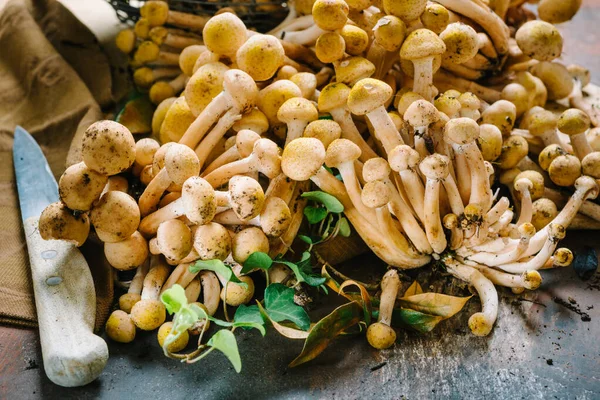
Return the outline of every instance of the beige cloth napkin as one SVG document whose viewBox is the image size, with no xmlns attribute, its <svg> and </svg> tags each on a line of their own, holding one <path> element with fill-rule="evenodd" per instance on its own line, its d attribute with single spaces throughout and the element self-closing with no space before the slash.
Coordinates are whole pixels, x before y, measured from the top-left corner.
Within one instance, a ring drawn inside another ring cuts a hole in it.
<svg viewBox="0 0 600 400">
<path fill-rule="evenodd" d="M 9 0 L 0 11 L 0 281 L 0 322 L 24 326 L 36 326 L 36 318 L 29 266 L 19 209 L 12 158 L 13 131 L 16 125 L 21 125 L 33 135 L 41 146 L 53 172 L 58 180 L 66 165 L 79 161 L 79 142 L 82 133 L 90 124 L 102 118 L 101 108 L 112 103 L 112 72 L 107 58 L 93 34 L 61 4 L 54 0 Z M 113 296 L 111 269 L 105 264 L 101 246 L 89 243 L 82 248 L 94 276 L 97 298 L 97 328 L 107 317 Z"/>
</svg>

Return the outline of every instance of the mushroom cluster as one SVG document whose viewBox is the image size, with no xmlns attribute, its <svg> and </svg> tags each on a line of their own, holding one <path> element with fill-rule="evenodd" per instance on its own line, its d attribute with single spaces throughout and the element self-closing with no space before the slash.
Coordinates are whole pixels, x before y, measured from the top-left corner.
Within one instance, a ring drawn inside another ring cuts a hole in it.
<svg viewBox="0 0 600 400">
<path fill-rule="evenodd" d="M 158 295 L 177 284 L 183 287 L 189 302 L 198 302 L 212 316 L 222 302 L 233 307 L 250 302 L 254 294 L 253 279 L 241 273 L 245 261 L 257 251 L 275 258 L 285 254 L 301 229 L 306 202 L 299 196 L 313 186 L 342 202 L 345 216 L 369 248 L 393 269 L 412 269 L 441 261 L 448 273 L 474 287 L 483 307 L 468 320 L 472 333 L 483 337 L 491 332 L 499 310 L 496 286 L 510 287 L 516 294 L 541 285 L 540 269 L 569 266 L 574 254 L 558 245 L 568 228 L 598 226 L 600 211 L 596 202 L 600 172 L 600 114 L 582 92 L 591 79 L 586 68 L 561 65 L 562 38 L 553 24 L 570 20 L 577 10 L 558 0 L 543 0 L 539 6 L 540 21 L 522 2 L 454 0 L 422 1 L 319 0 L 297 2 L 281 25 L 265 35 L 250 31 L 236 15 L 225 11 L 209 19 L 171 12 L 163 1 L 146 1 L 135 28 L 118 34 L 117 45 L 132 57 L 136 85 L 149 88 L 150 99 L 158 104 L 152 122 L 154 138 L 135 140 L 117 123 L 102 120 L 89 128 L 82 145 L 83 162 L 68 168 L 60 182 L 61 202 L 48 207 L 39 223 L 43 237 L 84 243 L 92 224 L 111 265 L 120 270 L 138 268 L 134 280 L 106 325 L 109 336 L 121 342 L 133 341 L 136 329 L 159 330 L 159 342 L 171 329 Z M 399 283 L 395 270 L 383 276 L 379 321 L 368 328 L 367 339 L 377 349 L 391 346 L 396 336 L 389 326 Z M 209 269 L 189 269 L 197 261 L 219 260 L 230 266 L 239 284 Z M 137 202 L 126 193 L 127 185 L 118 174 L 126 170 L 146 187 Z M 278 283 L 293 273 L 282 264 L 267 273 Z M 508 186 L 508 196 L 500 196 L 496 184 Z M 187 336 L 174 346 L 172 352 L 185 347 Z"/>
</svg>

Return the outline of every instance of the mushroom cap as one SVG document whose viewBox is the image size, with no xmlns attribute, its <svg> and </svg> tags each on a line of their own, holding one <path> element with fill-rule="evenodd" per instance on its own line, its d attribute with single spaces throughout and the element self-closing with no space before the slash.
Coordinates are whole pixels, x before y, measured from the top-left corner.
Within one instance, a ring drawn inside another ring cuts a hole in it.
<svg viewBox="0 0 600 400">
<path fill-rule="evenodd" d="M 280 198 L 271 196 L 267 198 L 266 202 L 260 215 L 260 220 L 261 228 L 268 237 L 278 237 L 286 232 L 290 225 L 292 216 L 289 208 L 286 202 Z"/>
<path fill-rule="evenodd" d="M 160 144 L 155 140 L 151 138 L 144 138 L 137 141 L 135 145 L 136 151 L 136 155 L 135 162 L 141 166 L 145 166 L 151 164 L 155 155 L 156 151 L 160 148 Z"/>
<path fill-rule="evenodd" d="M 384 49 L 387 51 L 392 52 L 398 51 L 401 47 L 406 35 L 407 29 L 405 23 L 398 17 L 391 15 L 386 15 L 379 19 L 373 30 L 374 34 L 374 41 Z"/>
<path fill-rule="evenodd" d="M 154 177 L 153 168 L 152 170 L 152 165 L 146 165 L 142 170 L 139 177 L 140 181 L 144 186 L 148 186 L 148 185 L 152 180 Z"/>
<path fill-rule="evenodd" d="M 255 288 L 254 282 L 251 277 L 247 276 L 240 276 L 238 279 L 243 282 L 246 283 L 247 287 L 241 285 L 234 282 L 228 282 L 226 286 L 222 289 L 221 294 L 221 299 L 225 301 L 229 305 L 235 307 L 239 306 L 246 303 L 250 302 L 254 294 Z"/>
<path fill-rule="evenodd" d="M 238 263 L 243 264 L 252 253 L 257 252 L 269 253 L 269 240 L 260 228 L 256 227 L 248 227 L 235 234 L 232 239 L 232 258 Z"/>
<path fill-rule="evenodd" d="M 361 200 L 363 204 L 367 207 L 372 208 L 377 208 L 385 206 L 391 199 L 391 195 L 389 187 L 385 183 L 381 181 L 376 180 L 376 181 L 367 182 L 363 187 L 361 194 Z"/>
<path fill-rule="evenodd" d="M 572 186 L 581 175 L 581 163 L 578 157 L 568 154 L 556 157 L 550 164 L 548 171 L 550 178 L 556 185 L 565 187 Z"/>
<path fill-rule="evenodd" d="M 168 34 L 168 29 L 163 26 L 156 26 L 149 30 L 148 35 L 151 40 L 158 45 L 162 45 L 164 40 Z"/>
<path fill-rule="evenodd" d="M 280 121 L 284 123 L 289 124 L 295 121 L 306 121 L 307 123 L 318 119 L 318 112 L 312 101 L 302 97 L 295 97 L 287 100 L 282 104 L 278 111 L 277 116 Z"/>
<path fill-rule="evenodd" d="M 443 6 L 437 3 L 427 2 L 427 5 L 423 13 L 421 14 L 420 19 L 424 27 L 434 32 L 439 35 L 447 26 L 450 19 L 450 15 L 448 10 Z"/>
<path fill-rule="evenodd" d="M 395 106 L 397 110 L 400 115 L 404 115 L 409 106 L 414 102 L 418 100 L 424 100 L 423 96 L 415 92 L 410 91 L 406 91 L 400 96 L 396 96 L 398 102 L 395 102 Z"/>
<path fill-rule="evenodd" d="M 554 253 L 554 265 L 557 266 L 562 267 L 566 267 L 571 265 L 574 259 L 574 255 L 572 251 L 570 249 L 566 248 L 558 248 Z"/>
<path fill-rule="evenodd" d="M 138 293 L 126 293 L 119 297 L 119 306 L 120 310 L 124 311 L 125 313 L 130 314 L 132 308 L 135 304 L 141 300 L 141 295 Z"/>
<path fill-rule="evenodd" d="M 147 67 L 143 67 L 135 70 L 133 74 L 133 78 L 135 85 L 142 88 L 146 88 L 152 85 L 154 81 L 154 75 L 151 69 Z"/>
<path fill-rule="evenodd" d="M 214 222 L 210 222 L 206 224 L 198 226 L 194 235 L 194 242 L 193 246 L 202 260 L 211 260 L 215 259 L 224 260 L 228 257 L 231 251 L 231 237 L 228 230 L 220 224 Z"/>
<path fill-rule="evenodd" d="M 136 202 L 132 197 L 125 193 L 117 191 L 109 191 L 102 195 L 98 202 L 90 212 L 90 220 L 96 230 L 97 235 L 103 242 L 112 243 L 121 241 L 130 237 L 136 231 L 140 221 L 140 211 Z"/>
<path fill-rule="evenodd" d="M 437 109 L 441 112 L 445 113 L 446 115 L 450 115 L 454 116 L 459 112 L 461 108 L 461 104 L 457 97 L 450 95 L 446 93 L 443 93 L 434 100 L 434 104 Z"/>
<path fill-rule="evenodd" d="M 384 82 L 376 79 L 366 78 L 357 82 L 352 88 L 348 97 L 347 106 L 353 114 L 360 115 L 365 115 L 378 108 L 383 106 L 390 98 L 393 94 L 392 88 Z"/>
<path fill-rule="evenodd" d="M 360 147 L 350 140 L 341 138 L 333 141 L 327 149 L 325 158 L 324 160 L 326 165 L 331 168 L 339 168 L 342 164 L 350 162 L 351 163 L 358 159 L 361 155 L 361 151 Z"/>
<path fill-rule="evenodd" d="M 194 74 L 194 68 L 199 56 L 206 50 L 206 46 L 202 45 L 190 45 L 183 49 L 180 54 L 179 59 L 179 66 L 184 74 L 190 77 Z"/>
<path fill-rule="evenodd" d="M 132 29 L 123 29 L 116 35 L 115 42 L 117 47 L 122 53 L 128 54 L 132 52 L 135 47 L 136 39 L 136 35 Z"/>
<path fill-rule="evenodd" d="M 597 179 L 600 179 L 600 152 L 595 151 L 586 155 L 581 161 L 583 174 L 590 176 Z"/>
<path fill-rule="evenodd" d="M 160 127 L 160 138 L 163 143 L 179 141 L 196 117 L 193 113 L 188 104 L 185 97 L 182 96 L 176 99 L 168 109 L 165 114 L 164 119 Z"/>
<path fill-rule="evenodd" d="M 60 178 L 58 187 L 60 198 L 70 210 L 88 211 L 92 206 L 93 202 L 99 198 L 108 181 L 108 177 L 88 168 L 84 162 L 80 162 L 67 168 Z"/>
<path fill-rule="evenodd" d="M 550 223 L 548 227 L 548 237 L 556 241 L 563 240 L 566 235 L 566 229 L 563 225 L 555 223 Z"/>
<path fill-rule="evenodd" d="M 429 57 L 440 56 L 445 53 L 446 47 L 444 43 L 434 32 L 427 29 L 417 29 L 410 33 L 406 38 L 400 50 L 400 57 L 406 60 L 416 60 Z"/>
<path fill-rule="evenodd" d="M 450 161 L 446 156 L 439 154 L 433 154 L 424 158 L 419 165 L 420 171 L 425 175 L 427 179 L 441 180 L 448 176 L 449 172 L 449 165 Z"/>
<path fill-rule="evenodd" d="M 296 84 L 300 89 L 302 93 L 302 97 L 309 99 L 313 98 L 317 87 L 317 79 L 314 73 L 307 72 L 300 72 L 290 76 L 289 80 Z"/>
<path fill-rule="evenodd" d="M 103 120 L 90 125 L 86 130 L 83 136 L 81 148 L 83 160 L 89 168 L 106 175 L 114 175 L 126 170 L 132 165 L 135 160 L 135 142 L 132 134 L 126 127 L 116 122 L 107 120 Z"/>
<path fill-rule="evenodd" d="M 288 65 L 283 65 L 278 71 L 276 75 L 276 79 L 274 80 L 288 79 L 288 80 L 294 75 L 298 73 L 298 71 L 295 67 Z"/>
<path fill-rule="evenodd" d="M 532 223 L 526 222 L 522 224 L 517 229 L 521 238 L 526 238 L 528 239 L 534 236 L 536 232 L 536 228 L 535 227 Z"/>
<path fill-rule="evenodd" d="M 131 343 L 135 338 L 136 332 L 136 328 L 129 314 L 121 310 L 116 310 L 111 313 L 106 323 L 105 328 L 107 336 L 114 341 L 122 343 Z"/>
<path fill-rule="evenodd" d="M 256 81 L 264 81 L 269 79 L 274 76 L 278 69 L 283 65 L 285 53 L 282 45 L 278 39 L 273 36 L 257 34 L 252 36 L 237 50 L 236 57 L 236 62 L 239 68 L 246 72 Z"/>
<path fill-rule="evenodd" d="M 452 213 L 448 213 L 450 214 L 446 214 L 443 218 L 443 224 L 446 229 L 454 229 L 458 227 L 459 223 L 458 217 L 454 214 Z"/>
<path fill-rule="evenodd" d="M 600 151 L 600 128 L 594 127 L 593 126 L 586 134 L 586 138 L 589 144 L 594 151 Z"/>
<path fill-rule="evenodd" d="M 230 69 L 225 64 L 218 62 L 212 62 L 203 65 L 195 71 L 189 80 L 185 88 L 184 93 L 185 99 L 193 115 L 198 116 L 202 111 L 223 89 L 224 73 Z"/>
<path fill-rule="evenodd" d="M 165 160 L 167 152 L 171 147 L 176 146 L 181 146 L 177 143 L 173 142 L 169 142 L 162 145 L 156 152 L 153 159 L 152 164 L 153 174 L 155 175 L 159 173 L 161 169 L 165 167 Z"/>
<path fill-rule="evenodd" d="M 515 190 L 521 193 L 522 193 L 526 190 L 528 191 L 532 189 L 533 188 L 533 184 L 530 180 L 525 178 L 520 178 L 522 179 L 515 179 L 514 184 L 513 186 Z"/>
<path fill-rule="evenodd" d="M 541 230 L 555 218 L 558 214 L 557 206 L 553 201 L 547 198 L 540 198 L 532 203 L 533 209 L 531 222 L 537 231 Z"/>
<path fill-rule="evenodd" d="M 182 195 L 181 197 L 187 218 L 194 224 L 202 225 L 211 221 L 215 216 L 217 208 L 217 204 L 214 190 L 210 184 L 205 180 L 197 176 L 192 176 L 185 181 L 182 188 Z"/>
<path fill-rule="evenodd" d="M 556 144 L 552 144 L 545 147 L 540 153 L 538 157 L 538 163 L 541 168 L 546 171 L 549 169 L 550 165 L 554 159 L 560 156 L 566 155 L 568 154 L 560 145 Z"/>
<path fill-rule="evenodd" d="M 319 111 L 324 112 L 329 112 L 332 110 L 346 106 L 350 92 L 350 88 L 346 85 L 342 83 L 336 82 L 332 82 L 324 87 L 321 91 L 318 100 L 318 107 Z"/>
<path fill-rule="evenodd" d="M 137 328 L 147 331 L 151 331 L 156 329 L 163 324 L 166 318 L 166 309 L 161 301 L 152 299 L 143 299 L 135 304 L 132 309 L 130 315 Z"/>
<path fill-rule="evenodd" d="M 526 56 L 541 61 L 550 61 L 559 57 L 562 54 L 563 40 L 558 29 L 548 22 L 537 20 L 533 20 L 527 22 L 520 27 L 515 34 L 515 38 L 518 46 Z"/>
<path fill-rule="evenodd" d="M 376 69 L 373 63 L 365 58 L 356 56 L 354 57 L 350 57 L 334 65 L 336 81 L 342 83 L 352 86 L 361 79 L 370 77 L 374 73 Z"/>
<path fill-rule="evenodd" d="M 299 87 L 289 80 L 283 79 L 274 82 L 261 90 L 258 95 L 257 106 L 264 114 L 267 118 L 270 126 L 275 127 L 283 124 L 277 119 L 277 113 L 281 105 L 287 100 L 294 97 L 302 97 L 302 93 Z"/>
<path fill-rule="evenodd" d="M 350 9 L 354 10 L 361 11 L 371 6 L 372 2 L 369 0 L 345 0 L 348 5 Z M 348 26 L 347 24 L 344 26 Z"/>
<path fill-rule="evenodd" d="M 322 166 L 326 158 L 326 153 L 324 145 L 319 139 L 310 137 L 302 137 L 291 141 L 284 149 L 282 156 L 281 167 L 282 172 L 291 179 L 297 181 L 305 181 L 311 178 Z"/>
<path fill-rule="evenodd" d="M 564 98 L 570 95 L 574 86 L 574 82 L 569 72 L 565 66 L 560 63 L 543 61 L 536 64 L 531 67 L 530 72 L 535 76 L 542 80 L 543 83 L 547 90 L 547 100 L 556 100 Z"/>
<path fill-rule="evenodd" d="M 439 119 L 439 113 L 435 106 L 431 103 L 425 100 L 416 100 L 408 107 L 404 114 L 404 120 L 408 122 L 412 126 L 415 128 L 426 127 L 433 123 L 437 122 Z"/>
<path fill-rule="evenodd" d="M 186 257 L 192 249 L 192 234 L 190 228 L 182 221 L 178 219 L 172 219 L 162 222 L 159 226 L 156 233 L 157 245 L 160 251 L 168 260 L 176 262 Z"/>
<path fill-rule="evenodd" d="M 253 153 L 257 163 L 257 168 L 259 172 L 271 179 L 275 178 L 281 171 L 281 158 L 279 154 L 279 148 L 276 143 L 268 139 L 261 138 L 254 143 Z"/>
<path fill-rule="evenodd" d="M 517 116 L 520 116 L 524 113 L 529 109 L 529 94 L 526 88 L 522 85 L 518 83 L 510 83 L 503 88 L 501 92 L 501 98 L 508 101 L 512 102 L 516 107 Z"/>
<path fill-rule="evenodd" d="M 366 182 L 370 182 L 378 180 L 383 180 L 388 179 L 391 172 L 391 169 L 388 163 L 384 158 L 380 157 L 376 157 L 368 160 L 364 163 L 362 172 L 363 178 Z"/>
<path fill-rule="evenodd" d="M 396 333 L 394 329 L 389 326 L 379 322 L 377 322 L 370 325 L 367 330 L 367 339 L 370 345 L 376 349 L 380 350 L 389 348 L 395 343 L 396 339 Z"/>
<path fill-rule="evenodd" d="M 329 31 L 334 31 L 342 28 L 348 20 L 349 7 L 344 0 L 316 0 L 313 5 L 312 12 L 315 24 L 321 29 Z"/>
<path fill-rule="evenodd" d="M 461 94 L 460 94 L 458 98 L 459 101 L 463 109 L 464 108 L 465 108 L 473 110 L 478 110 L 481 106 L 481 102 L 479 98 L 474 94 L 470 92 L 465 92 Z"/>
<path fill-rule="evenodd" d="M 477 32 L 470 26 L 461 22 L 456 22 L 449 24 L 439 36 L 444 43 L 446 48 L 442 57 L 444 62 L 449 62 L 455 64 L 462 64 L 475 57 L 479 50 L 479 42 Z"/>
<path fill-rule="evenodd" d="M 576 190 L 580 190 L 585 189 L 587 192 L 586 200 L 594 199 L 598 196 L 599 190 L 596 180 L 588 176 L 583 175 L 576 180 L 574 186 Z"/>
<path fill-rule="evenodd" d="M 561 132 L 571 136 L 577 135 L 583 133 L 589 129 L 591 123 L 588 115 L 584 112 L 578 109 L 572 108 L 563 112 L 559 118 L 557 124 L 558 128 Z"/>
<path fill-rule="evenodd" d="M 151 102 L 156 105 L 160 104 L 163 101 L 168 98 L 176 96 L 176 91 L 168 82 L 164 81 L 158 81 L 152 85 L 148 94 Z"/>
<path fill-rule="evenodd" d="M 309 138 L 313 137 L 321 141 L 326 149 L 334 140 L 341 138 L 341 129 L 340 125 L 336 122 L 332 120 L 316 120 L 309 123 L 306 127 L 304 131 L 304 136 Z"/>
<path fill-rule="evenodd" d="M 168 352 L 175 353 L 185 349 L 189 341 L 189 334 L 187 330 L 185 330 L 171 343 L 169 344 L 168 348 Z M 157 335 L 157 340 L 161 348 L 163 347 L 166 339 L 170 333 L 173 326 L 173 322 L 169 321 L 162 324 L 158 330 Z"/>
<path fill-rule="evenodd" d="M 142 39 L 148 39 L 149 35 L 149 32 L 151 28 L 150 22 L 147 18 L 143 17 L 140 17 L 134 26 L 134 32 L 136 37 Z"/>
<path fill-rule="evenodd" d="M 553 112 L 546 110 L 541 110 L 533 114 L 528 118 L 528 128 L 531 135 L 537 136 L 541 136 L 544 134 L 557 128 L 558 119 Z"/>
<path fill-rule="evenodd" d="M 266 132 L 269 128 L 269 122 L 266 116 L 262 111 L 257 108 L 253 108 L 245 113 L 239 120 L 235 122 L 232 128 L 234 131 L 239 132 L 247 129 L 255 132 L 256 134 L 261 135 Z"/>
<path fill-rule="evenodd" d="M 468 221 L 476 223 L 482 222 L 484 214 L 483 209 L 479 204 L 475 203 L 471 203 L 467 205 L 466 205 L 464 209 L 464 215 L 467 220 Z"/>
<path fill-rule="evenodd" d="M 42 212 L 39 221 L 38 226 L 41 237 L 45 240 L 64 240 L 74 244 L 78 247 L 84 244 L 88 236 L 90 228 L 90 223 L 87 214 L 83 213 L 75 214 L 61 202 L 56 202 L 47 206 Z"/>
<path fill-rule="evenodd" d="M 368 34 L 364 30 L 357 26 L 345 24 L 340 33 L 343 38 L 345 43 L 346 51 L 349 55 L 356 56 L 361 55 L 367 48 L 369 44 L 369 38 Z"/>
<path fill-rule="evenodd" d="M 104 248 L 104 253 L 110 265 L 119 270 L 124 271 L 134 269 L 144 263 L 148 255 L 148 244 L 145 238 L 136 230 L 130 237 L 122 241 L 113 243 L 105 243 Z"/>
<path fill-rule="evenodd" d="M 488 124 L 482 124 L 480 127 L 480 135 L 477 140 L 480 150 L 485 161 L 493 162 L 501 155 L 503 141 L 502 134 L 499 128 L 494 125 Z"/>
<path fill-rule="evenodd" d="M 518 181 L 523 180 L 528 180 L 532 185 L 529 189 L 531 198 L 535 201 L 540 198 L 544 195 L 544 178 L 539 172 L 532 170 L 528 170 L 519 173 L 514 179 L 515 186 Z"/>
<path fill-rule="evenodd" d="M 420 156 L 418 152 L 414 149 L 407 145 L 397 145 L 388 155 L 388 161 L 390 166 L 392 170 L 398 172 L 403 171 L 409 169 L 414 169 L 418 164 L 420 160 Z"/>
<path fill-rule="evenodd" d="M 242 20 L 235 15 L 229 12 L 226 12 L 216 15 L 209 19 L 203 29 L 202 37 L 205 44 L 210 51 L 219 54 L 223 54 L 227 56 L 234 56 L 239 48 L 244 44 L 247 38 L 247 30 Z"/>
<path fill-rule="evenodd" d="M 315 54 L 321 63 L 332 63 L 341 59 L 344 57 L 346 46 L 344 39 L 338 32 L 326 32 L 321 34 L 317 40 L 315 46 Z"/>
<path fill-rule="evenodd" d="M 240 156 L 240 157 L 245 158 L 251 154 L 255 144 L 260 138 L 260 135 L 254 131 L 249 129 L 241 129 L 235 137 L 235 145 Z"/>
<path fill-rule="evenodd" d="M 591 77 L 590 70 L 580 65 L 576 64 L 571 64 L 566 67 L 568 72 L 569 72 L 573 79 L 579 81 L 582 88 L 588 85 L 591 81 Z"/>
<path fill-rule="evenodd" d="M 490 323 L 484 313 L 479 312 L 474 314 L 469 318 L 468 323 L 469 327 L 474 335 L 479 336 L 487 336 L 491 331 L 493 327 L 493 323 Z"/>
<path fill-rule="evenodd" d="M 229 182 L 229 194 L 231 206 L 235 214 L 243 221 L 251 219 L 259 215 L 264 205 L 265 197 L 263 189 L 257 181 L 247 176 L 238 175 L 231 178 Z"/>
<path fill-rule="evenodd" d="M 255 106 L 259 93 L 258 88 L 254 80 L 250 75 L 243 71 L 238 69 L 230 69 L 224 73 L 223 88 L 231 96 L 235 106 L 240 111 L 238 112 L 243 113 L 251 109 Z"/>
<path fill-rule="evenodd" d="M 419 17 L 424 11 L 427 4 L 427 0 L 405 0 L 401 1 L 393 0 L 383 0 L 383 8 L 386 14 L 390 14 L 402 19 L 405 23 L 411 22 L 419 18 Z"/>
<path fill-rule="evenodd" d="M 157 26 L 164 25 L 167 21 L 169 10 L 168 4 L 162 1 L 147 1 L 140 9 L 140 13 L 142 17 L 147 18 L 152 26 Z"/>
<path fill-rule="evenodd" d="M 138 63 L 142 64 L 147 63 L 154 61 L 158 58 L 161 51 L 157 44 L 151 41 L 146 40 L 141 43 L 138 47 L 134 54 L 133 60 Z"/>
<path fill-rule="evenodd" d="M 479 137 L 480 131 L 479 125 L 473 120 L 469 118 L 456 118 L 449 120 L 444 129 L 445 137 L 457 144 L 462 145 L 474 142 Z"/>
<path fill-rule="evenodd" d="M 562 0 L 558 1 L 554 0 L 541 0 L 538 5 L 538 15 L 541 20 L 554 24 L 565 22 L 571 20 L 581 6 L 583 0 Z"/>
<path fill-rule="evenodd" d="M 516 106 L 512 103 L 506 100 L 499 100 L 495 102 L 482 112 L 482 124 L 492 124 L 499 128 L 503 135 L 504 136 L 508 136 L 512 130 L 516 119 Z"/>
<path fill-rule="evenodd" d="M 170 179 L 177 185 L 180 186 L 190 177 L 199 175 L 200 167 L 198 158 L 195 152 L 189 146 L 178 144 L 173 144 L 167 151 L 165 155 L 164 164 Z"/>
</svg>

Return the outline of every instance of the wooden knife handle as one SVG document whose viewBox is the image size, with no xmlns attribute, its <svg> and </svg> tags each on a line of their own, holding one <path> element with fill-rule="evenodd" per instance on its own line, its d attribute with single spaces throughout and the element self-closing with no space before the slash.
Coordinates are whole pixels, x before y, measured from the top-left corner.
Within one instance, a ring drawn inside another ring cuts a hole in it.
<svg viewBox="0 0 600 400">
<path fill-rule="evenodd" d="M 96 302 L 95 290 L 89 266 L 77 247 L 67 242 L 54 240 L 46 241 L 40 236 L 38 228 L 38 217 L 31 217 L 25 221 L 24 226 L 31 267 L 44 368 L 49 379 L 56 384 L 64 387 L 82 386 L 96 379 L 103 370 L 108 359 L 108 349 L 104 340 L 93 333 Z"/>
</svg>

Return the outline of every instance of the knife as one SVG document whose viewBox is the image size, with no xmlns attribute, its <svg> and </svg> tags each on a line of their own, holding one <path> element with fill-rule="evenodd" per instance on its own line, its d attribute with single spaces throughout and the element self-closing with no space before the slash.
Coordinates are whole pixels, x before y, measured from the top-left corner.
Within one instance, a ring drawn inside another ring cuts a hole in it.
<svg viewBox="0 0 600 400">
<path fill-rule="evenodd" d="M 46 241 L 39 235 L 38 224 L 40 214 L 47 205 L 59 201 L 58 187 L 43 152 L 32 136 L 21 127 L 17 127 L 14 136 L 13 157 L 21 212 L 30 261 L 44 367 L 46 374 L 51 381 L 58 385 L 67 387 L 82 386 L 96 379 L 102 371 L 108 359 L 108 349 L 104 340 L 93 333 L 96 301 L 92 277 L 87 262 L 76 246 L 65 241 L 54 240 Z"/>
</svg>

